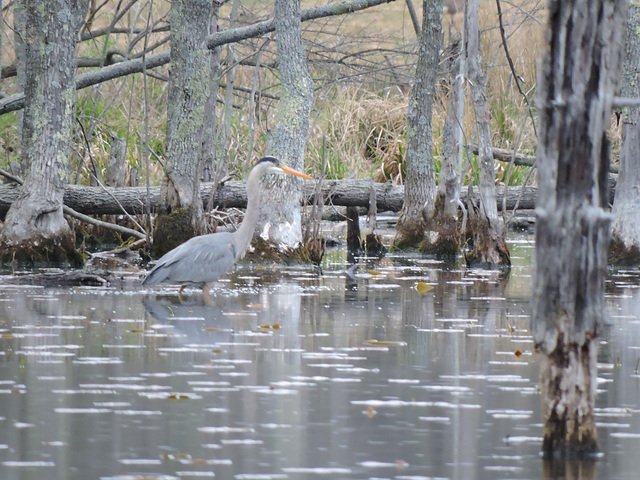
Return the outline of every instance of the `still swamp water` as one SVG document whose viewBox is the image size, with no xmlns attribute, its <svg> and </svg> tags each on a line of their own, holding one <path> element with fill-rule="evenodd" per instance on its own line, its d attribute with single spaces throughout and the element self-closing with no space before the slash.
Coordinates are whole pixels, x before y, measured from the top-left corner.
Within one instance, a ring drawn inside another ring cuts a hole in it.
<svg viewBox="0 0 640 480">
<path fill-rule="evenodd" d="M 510 275 L 445 266 L 429 258 L 405 255 L 363 260 L 351 267 L 342 249 L 327 255 L 322 268 L 239 266 L 213 289 L 214 304 L 203 304 L 198 290 L 187 290 L 182 300 L 173 286 L 154 290 L 81 287 L 59 289 L 3 285 L 0 291 L 0 478 L 5 480 L 218 478 L 225 479 L 507 479 L 568 478 L 637 479 L 640 471 L 640 273 L 636 270 L 610 271 L 606 286 L 606 325 L 600 338 L 597 410 L 602 457 L 598 461 L 565 465 L 547 465 L 539 456 L 542 435 L 537 360 L 529 330 L 533 236 L 511 236 L 510 243 L 514 264 Z"/>
</svg>

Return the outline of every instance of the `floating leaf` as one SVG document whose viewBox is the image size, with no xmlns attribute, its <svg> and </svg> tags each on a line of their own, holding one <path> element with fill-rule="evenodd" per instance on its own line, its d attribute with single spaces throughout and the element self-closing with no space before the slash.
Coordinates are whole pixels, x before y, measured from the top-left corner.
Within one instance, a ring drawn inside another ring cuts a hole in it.
<svg viewBox="0 0 640 480">
<path fill-rule="evenodd" d="M 380 272 L 376 270 L 368 270 L 368 273 L 372 275 L 381 275 L 381 272 Z"/>
<path fill-rule="evenodd" d="M 363 415 L 364 413 L 367 417 L 372 418 L 377 414 L 377 412 L 373 407 L 369 406 L 364 412 L 363 410 Z"/>
<path fill-rule="evenodd" d="M 406 346 L 407 344 L 406 342 L 402 341 L 384 341 L 372 339 L 368 340 L 365 340 L 363 343 L 367 345 L 384 346 Z"/>
<path fill-rule="evenodd" d="M 272 326 L 273 330 L 279 330 L 281 326 L 279 323 L 274 323 Z"/>
<path fill-rule="evenodd" d="M 518 358 L 523 355 L 522 351 L 519 349 L 517 349 L 514 353 L 517 358 Z"/>
<path fill-rule="evenodd" d="M 418 292 L 420 293 L 424 293 L 429 291 L 433 289 L 434 287 L 424 282 L 418 282 L 415 287 Z"/>
</svg>

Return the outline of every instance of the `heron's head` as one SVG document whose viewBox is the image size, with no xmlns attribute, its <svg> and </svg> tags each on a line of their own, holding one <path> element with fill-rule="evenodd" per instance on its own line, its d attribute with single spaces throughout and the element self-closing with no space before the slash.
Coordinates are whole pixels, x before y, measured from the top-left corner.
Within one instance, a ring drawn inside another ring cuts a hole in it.
<svg viewBox="0 0 640 480">
<path fill-rule="evenodd" d="M 272 156 L 266 156 L 262 158 L 255 164 L 254 169 L 259 169 L 262 175 L 270 173 L 279 174 L 284 174 L 284 173 L 293 175 L 308 179 L 313 179 L 310 176 L 296 170 L 283 165 L 281 163 L 278 159 Z"/>
</svg>

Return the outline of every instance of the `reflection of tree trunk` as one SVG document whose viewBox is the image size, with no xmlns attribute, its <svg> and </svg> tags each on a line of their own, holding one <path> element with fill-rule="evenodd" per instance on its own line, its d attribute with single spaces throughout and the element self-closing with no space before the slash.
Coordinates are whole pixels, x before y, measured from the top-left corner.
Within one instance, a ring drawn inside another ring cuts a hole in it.
<svg viewBox="0 0 640 480">
<path fill-rule="evenodd" d="M 269 138 L 268 153 L 278 158 L 285 164 L 299 170 L 304 170 L 304 154 L 307 137 L 312 100 L 312 81 L 307 68 L 303 47 L 299 0 L 276 0 L 274 14 L 277 38 L 278 64 L 282 82 L 279 102 L 276 114 L 276 123 Z M 259 235 L 277 249 L 293 248 L 299 245 L 302 239 L 301 216 L 301 181 L 295 177 L 288 175 L 277 178 L 266 178 L 261 185 L 263 204 L 260 221 L 256 230 Z"/>
<path fill-rule="evenodd" d="M 538 95 L 540 133 L 537 151 L 539 193 L 537 210 L 536 255 L 534 278 L 532 329 L 536 346 L 543 354 L 541 373 L 543 432 L 543 452 L 547 457 L 582 456 L 598 451 L 594 411 L 596 384 L 597 335 L 602 324 L 604 279 L 606 266 L 606 253 L 609 237 L 609 215 L 607 211 L 607 177 L 609 161 L 609 146 L 605 135 L 611 111 L 611 103 L 619 76 L 621 31 L 624 9 L 624 0 L 606 1 L 551 2 L 547 31 L 548 47 L 539 72 Z"/>
<path fill-rule="evenodd" d="M 640 107 L 628 107 L 623 114 L 623 138 L 620 156 L 620 171 L 617 188 L 617 193 L 613 207 L 613 214 L 612 241 L 610 247 L 610 260 L 618 263 L 632 263 L 636 264 L 640 262 L 640 210 L 638 206 L 640 202 L 640 192 L 637 187 L 640 183 L 640 118 Z M 640 63 L 640 7 L 636 4 L 630 2 L 626 31 L 625 52 L 623 65 L 622 96 L 629 97 L 640 97 L 640 73 L 637 68 Z"/>
<path fill-rule="evenodd" d="M 8 212 L 2 234 L 3 248 L 8 255 L 26 259 L 63 260 L 75 256 L 74 236 L 63 216 L 64 176 L 71 150 L 72 125 L 75 93 L 74 82 L 76 63 L 74 54 L 76 38 L 80 26 L 88 7 L 88 1 L 55 0 L 43 1 L 25 0 L 23 4 L 26 28 L 22 33 L 27 44 L 25 69 L 26 75 L 25 94 L 26 102 L 25 119 L 32 119 L 31 127 L 24 130 L 23 149 L 23 164 L 29 165 L 29 170 L 18 197 Z"/>
<path fill-rule="evenodd" d="M 206 48 L 212 2 L 208 0 L 175 0 L 171 7 L 171 74 L 169 80 L 167 104 L 167 147 L 165 171 L 166 175 L 164 198 L 170 216 L 159 216 L 156 220 L 154 239 L 154 254 L 161 255 L 195 235 L 203 233 L 203 210 L 199 192 L 200 169 L 199 162 L 206 106 L 210 93 L 210 73 L 209 54 Z"/>
<path fill-rule="evenodd" d="M 543 469 L 542 480 L 555 480 L 559 479 L 568 480 L 596 480 L 598 477 L 598 462 L 593 459 L 579 460 L 547 460 L 543 461 Z"/>
<path fill-rule="evenodd" d="M 419 52 L 414 85 L 411 91 L 407 121 L 407 144 L 404 205 L 396 226 L 397 233 L 393 244 L 399 248 L 416 246 L 422 241 L 426 225 L 425 219 L 430 217 L 433 211 L 436 188 L 433 159 L 432 112 L 441 37 L 442 15 L 442 0 L 423 0 L 423 23 L 419 41 Z"/>
<path fill-rule="evenodd" d="M 496 204 L 494 164 L 489 121 L 489 113 L 487 109 L 485 82 L 480 60 L 478 19 L 479 11 L 479 0 L 468 0 L 465 15 L 465 22 L 469 78 L 471 85 L 471 95 L 475 113 L 479 152 L 477 172 L 479 183 L 480 200 L 478 208 L 470 209 L 469 234 L 471 238 L 473 249 L 466 257 L 468 264 L 492 268 L 510 265 L 510 256 L 505 240 L 504 227 L 499 217 Z"/>
</svg>

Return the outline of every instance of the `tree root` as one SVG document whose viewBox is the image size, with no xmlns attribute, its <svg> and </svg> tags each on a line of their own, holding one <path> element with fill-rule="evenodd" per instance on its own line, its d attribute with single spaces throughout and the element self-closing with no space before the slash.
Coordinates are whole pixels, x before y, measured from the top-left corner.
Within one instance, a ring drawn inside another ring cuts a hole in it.
<svg viewBox="0 0 640 480">
<path fill-rule="evenodd" d="M 63 235 L 55 237 L 47 237 L 41 236 L 16 243 L 10 242 L 4 239 L 0 242 L 0 264 L 4 266 L 9 265 L 16 267 L 67 266 L 79 267 L 84 264 L 85 258 L 76 250 L 73 235 Z"/>
</svg>

